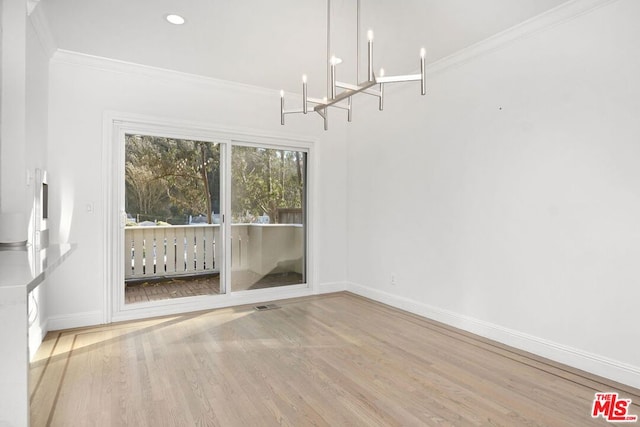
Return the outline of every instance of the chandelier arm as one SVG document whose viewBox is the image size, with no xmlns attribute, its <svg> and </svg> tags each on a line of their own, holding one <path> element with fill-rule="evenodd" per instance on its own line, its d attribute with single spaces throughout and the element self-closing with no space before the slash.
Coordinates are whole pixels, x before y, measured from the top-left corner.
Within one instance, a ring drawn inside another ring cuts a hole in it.
<svg viewBox="0 0 640 427">
<path fill-rule="evenodd" d="M 358 93 L 362 92 L 368 89 L 376 84 L 375 80 L 371 82 L 368 82 L 357 90 L 347 90 L 339 94 L 334 98 L 327 101 L 325 105 L 318 105 L 313 109 L 316 111 L 323 109 L 327 106 L 331 106 Z"/>
<path fill-rule="evenodd" d="M 422 81 L 422 74 L 413 74 L 411 75 L 405 75 L 391 76 L 377 77 L 377 83 L 392 83 L 401 82 L 418 81 Z"/>
<path fill-rule="evenodd" d="M 323 118 L 324 122 L 324 129 L 325 131 L 328 130 L 328 118 L 327 111 L 326 106 L 324 109 L 315 111 Z"/>
<path fill-rule="evenodd" d="M 330 105 L 330 107 L 346 110 L 349 110 L 349 106 L 347 105 L 340 105 L 336 104 L 334 105 Z"/>
<path fill-rule="evenodd" d="M 282 111 L 282 114 L 292 114 L 303 113 L 303 109 L 288 109 L 290 110 L 286 110 Z"/>
<path fill-rule="evenodd" d="M 356 90 L 359 89 L 359 86 L 352 84 L 347 83 L 338 81 L 336 81 L 336 87 L 344 89 L 352 90 Z"/>
<path fill-rule="evenodd" d="M 308 97 L 310 98 L 307 98 L 307 102 L 309 103 L 316 104 L 321 104 L 325 105 L 326 103 L 327 102 L 323 99 L 317 98 Z"/>
<path fill-rule="evenodd" d="M 380 81 L 380 77 L 378 77 L 372 86 L 369 82 L 365 82 L 360 85 L 354 85 L 350 83 L 336 82 L 336 87 L 339 87 L 341 89 L 345 89 L 350 90 L 356 92 L 360 92 L 365 93 L 371 95 L 378 95 L 378 93 L 370 89 L 362 90 L 362 86 L 366 85 L 368 89 L 377 83 L 381 83 Z"/>
<path fill-rule="evenodd" d="M 360 93 L 376 97 L 378 97 L 382 96 L 382 92 L 379 90 L 367 89 L 369 90 L 364 90 L 357 93 Z"/>
<path fill-rule="evenodd" d="M 368 81 L 362 82 L 356 85 L 344 82 L 336 82 L 336 86 L 344 89 L 351 90 L 357 92 L 367 89 L 373 86 L 377 83 L 381 83 L 381 78 L 377 77 L 374 81 L 370 82 Z"/>
<path fill-rule="evenodd" d="M 349 104 L 345 105 L 335 104 L 328 105 L 327 103 L 323 102 L 324 103 L 317 105 L 319 106 L 314 107 L 314 111 L 319 112 L 323 111 L 324 110 L 329 107 L 342 109 L 345 110 L 349 110 Z M 298 113 L 302 111 L 303 110 L 288 110 L 284 113 Z"/>
<path fill-rule="evenodd" d="M 336 82 L 336 86 L 340 88 L 349 90 L 354 91 L 360 91 L 360 86 L 342 82 Z M 382 94 L 378 91 L 377 91 L 370 89 L 366 89 L 368 90 L 362 90 L 361 93 L 367 94 L 375 96 L 379 96 Z M 380 84 L 379 78 L 378 78 L 376 82 Z"/>
</svg>

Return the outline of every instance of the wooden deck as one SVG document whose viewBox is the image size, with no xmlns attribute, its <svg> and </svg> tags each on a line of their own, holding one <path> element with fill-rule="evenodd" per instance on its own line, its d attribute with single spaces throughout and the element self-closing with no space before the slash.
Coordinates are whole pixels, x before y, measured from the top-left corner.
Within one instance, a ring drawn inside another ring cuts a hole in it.
<svg viewBox="0 0 640 427">
<path fill-rule="evenodd" d="M 499 344 L 344 292 L 277 302 L 281 308 L 258 312 L 250 305 L 48 334 L 33 362 L 30 371 L 31 419 L 32 426 L 308 426 L 469 426 L 607 426 L 606 420 L 590 418 L 594 392 L 617 391 L 622 398 L 634 400 L 629 413 L 640 414 L 640 391 Z"/>
<path fill-rule="evenodd" d="M 204 295 L 215 295 L 220 293 L 220 282 L 219 273 L 186 277 L 172 277 L 163 279 L 141 281 L 125 284 L 125 300 L 126 304 Z M 258 276 L 257 274 L 245 271 L 232 272 L 232 291 L 257 289 L 303 283 L 302 275 L 295 273 L 272 274 L 265 276 Z"/>
</svg>

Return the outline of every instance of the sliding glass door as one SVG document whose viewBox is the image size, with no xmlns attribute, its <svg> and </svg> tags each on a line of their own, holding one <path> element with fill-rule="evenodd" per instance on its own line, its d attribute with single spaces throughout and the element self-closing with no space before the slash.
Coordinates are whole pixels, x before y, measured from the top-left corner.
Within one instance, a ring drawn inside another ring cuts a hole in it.
<svg viewBox="0 0 640 427">
<path fill-rule="evenodd" d="M 231 292 L 243 291 L 300 284 L 306 283 L 306 178 L 307 154 L 301 151 L 250 146 L 233 145 L 231 152 Z"/>
<path fill-rule="evenodd" d="M 222 239 L 220 221 L 221 198 L 220 177 L 221 144 L 211 142 L 137 134 L 125 134 L 125 201 L 126 223 L 124 229 L 124 270 L 125 304 L 140 303 L 203 295 L 214 295 L 224 292 L 220 277 Z"/>
<path fill-rule="evenodd" d="M 282 148 L 224 140 L 219 142 L 176 137 L 150 131 L 123 131 L 124 143 L 120 158 L 123 181 L 120 187 L 122 220 L 119 228 L 123 265 L 117 294 L 120 310 L 162 306 L 187 297 L 194 297 L 189 302 L 206 306 L 206 299 L 217 295 L 307 284 L 307 168 L 308 154 L 306 149 Z M 275 291 L 270 297 L 277 298 Z"/>
</svg>

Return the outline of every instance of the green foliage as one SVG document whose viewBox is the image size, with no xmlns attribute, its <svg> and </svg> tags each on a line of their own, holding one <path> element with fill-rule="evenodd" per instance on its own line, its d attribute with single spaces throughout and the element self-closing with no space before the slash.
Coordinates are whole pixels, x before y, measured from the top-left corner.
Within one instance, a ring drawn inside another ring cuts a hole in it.
<svg viewBox="0 0 640 427">
<path fill-rule="evenodd" d="M 141 214 L 146 219 L 164 219 L 172 223 L 185 223 L 187 216 L 202 214 L 211 215 L 213 209 L 219 209 L 219 177 L 220 153 L 218 144 L 206 142 L 141 135 L 127 135 L 125 163 L 126 179 L 126 211 L 132 213 Z"/>
<path fill-rule="evenodd" d="M 153 221 L 162 220 L 174 224 L 184 224 L 189 215 L 205 215 L 211 224 L 213 213 L 220 213 L 220 145 L 215 143 L 141 135 L 126 135 L 125 169 L 126 173 L 126 210 L 140 221 L 148 220 Z M 238 146 L 233 146 L 231 159 L 232 167 L 231 193 L 233 222 L 253 222 L 258 216 L 267 215 L 275 222 L 279 208 L 301 208 L 304 202 L 305 154 L 301 152 Z"/>
<path fill-rule="evenodd" d="M 277 217 L 277 208 L 299 208 L 303 207 L 305 158 L 302 152 L 249 147 L 236 146 L 232 147 L 232 212 L 234 222 L 252 222 L 256 217 L 267 214 L 273 223 Z"/>
</svg>

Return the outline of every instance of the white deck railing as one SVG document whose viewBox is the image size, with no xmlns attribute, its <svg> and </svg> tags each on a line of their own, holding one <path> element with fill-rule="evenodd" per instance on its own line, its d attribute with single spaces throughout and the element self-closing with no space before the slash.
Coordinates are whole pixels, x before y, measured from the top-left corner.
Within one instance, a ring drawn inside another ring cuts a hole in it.
<svg viewBox="0 0 640 427">
<path fill-rule="evenodd" d="M 221 243 L 220 224 L 203 224 L 202 225 L 134 227 L 125 227 L 125 280 L 181 275 L 193 275 L 220 272 L 221 259 Z M 268 225 L 260 224 L 233 224 L 231 228 L 231 262 L 232 270 L 250 270 L 262 275 L 274 272 L 291 271 L 302 273 L 302 264 L 304 241 L 302 225 L 279 224 Z"/>
<path fill-rule="evenodd" d="M 216 250 L 216 241 L 219 241 L 220 229 L 219 225 L 200 225 L 198 226 L 179 226 L 125 227 L 125 279 L 191 274 L 209 272 L 214 272 L 218 269 L 215 260 L 220 258 Z"/>
</svg>

